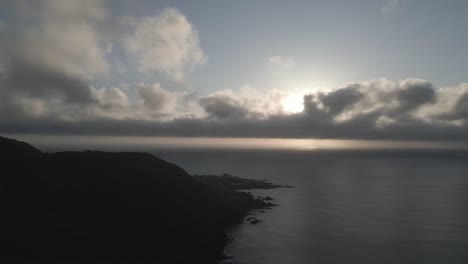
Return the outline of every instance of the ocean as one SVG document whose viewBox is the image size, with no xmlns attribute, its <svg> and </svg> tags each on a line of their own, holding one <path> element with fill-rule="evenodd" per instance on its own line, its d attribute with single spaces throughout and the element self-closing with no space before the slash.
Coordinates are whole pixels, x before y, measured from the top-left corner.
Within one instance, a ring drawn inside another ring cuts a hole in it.
<svg viewBox="0 0 468 264">
<path fill-rule="evenodd" d="M 183 167 L 191 174 L 228 173 L 246 178 L 265 179 L 275 183 L 295 186 L 290 188 L 256 191 L 255 194 L 273 197 L 278 206 L 263 212 L 257 211 L 252 214 L 263 222 L 255 225 L 246 222 L 228 231 L 235 239 L 226 249 L 226 253 L 234 256 L 230 261 L 250 264 L 301 263 L 351 263 L 355 264 L 370 263 L 409 263 L 413 264 L 448 263 L 468 263 L 468 155 L 459 152 L 397 151 L 322 151 L 311 152 L 283 151 L 172 151 L 154 153 Z"/>
</svg>

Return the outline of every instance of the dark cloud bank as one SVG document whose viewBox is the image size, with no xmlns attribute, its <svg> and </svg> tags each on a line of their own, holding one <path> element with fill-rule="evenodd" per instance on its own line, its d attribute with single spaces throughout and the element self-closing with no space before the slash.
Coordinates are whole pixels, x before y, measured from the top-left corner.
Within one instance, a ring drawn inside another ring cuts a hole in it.
<svg viewBox="0 0 468 264">
<path fill-rule="evenodd" d="M 168 121 L 130 119 L 122 120 L 107 118 L 93 118 L 86 120 L 63 120 L 57 115 L 38 117 L 32 117 L 11 108 L 7 111 L 16 118 L 2 117 L 0 128 L 1 133 L 71 134 L 76 135 L 127 135 L 160 136 L 256 137 L 329 138 L 380 139 L 443 140 L 468 140 L 466 121 L 468 105 L 468 94 L 463 94 L 455 100 L 454 106 L 447 113 L 435 114 L 428 119 L 417 117 L 413 114 L 423 106 L 432 106 L 437 101 L 435 88 L 428 82 L 414 81 L 414 85 L 406 84 L 399 90 L 379 94 L 381 102 L 373 102 L 360 91 L 362 84 L 353 84 L 328 94 L 304 95 L 304 112 L 294 114 L 273 114 L 263 118 L 247 115 L 250 111 L 232 98 L 202 98 L 198 101 L 207 114 L 201 117 L 185 118 L 178 118 Z M 85 100 L 81 101 L 75 100 L 73 104 L 93 104 Z M 343 120 L 338 119 L 345 115 Z"/>
</svg>

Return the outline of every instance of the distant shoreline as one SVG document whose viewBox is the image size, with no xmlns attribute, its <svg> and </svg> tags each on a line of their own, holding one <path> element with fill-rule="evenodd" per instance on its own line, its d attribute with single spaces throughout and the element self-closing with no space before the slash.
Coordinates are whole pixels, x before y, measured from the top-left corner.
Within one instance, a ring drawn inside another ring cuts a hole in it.
<svg viewBox="0 0 468 264">
<path fill-rule="evenodd" d="M 290 188 L 293 186 L 277 185 L 265 180 L 258 180 L 242 178 L 225 173 L 218 175 L 193 175 L 193 178 L 197 181 L 207 186 L 212 190 L 216 192 L 231 202 L 232 208 L 237 208 L 239 211 L 237 222 L 235 224 L 249 223 L 253 225 L 263 222 L 255 217 L 250 216 L 250 212 L 253 210 L 261 210 L 268 209 L 279 205 L 271 202 L 275 199 L 269 196 L 259 196 L 255 197 L 249 192 L 244 192 L 248 190 L 261 189 L 286 188 Z M 228 240 L 224 246 L 232 242 L 234 238 L 228 237 Z M 224 261 L 233 257 L 224 255 Z"/>
</svg>

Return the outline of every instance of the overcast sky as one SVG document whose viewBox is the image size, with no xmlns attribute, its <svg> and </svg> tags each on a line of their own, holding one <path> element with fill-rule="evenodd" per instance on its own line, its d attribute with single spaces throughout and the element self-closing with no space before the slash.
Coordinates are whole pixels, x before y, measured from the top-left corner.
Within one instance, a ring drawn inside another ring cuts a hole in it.
<svg viewBox="0 0 468 264">
<path fill-rule="evenodd" d="M 468 1 L 460 0 L 440 1 L 422 0 L 224 1 L 172 1 L 164 3 L 149 0 L 131 1 L 66 0 L 0 1 L 0 133 L 150 136 L 261 137 L 441 140 L 468 140 L 468 15 Z"/>
</svg>

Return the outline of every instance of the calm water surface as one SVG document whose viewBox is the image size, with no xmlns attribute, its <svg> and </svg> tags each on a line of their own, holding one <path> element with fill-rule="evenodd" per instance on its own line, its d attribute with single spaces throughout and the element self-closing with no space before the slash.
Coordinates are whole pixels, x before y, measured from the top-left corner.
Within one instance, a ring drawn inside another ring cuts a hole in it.
<svg viewBox="0 0 468 264">
<path fill-rule="evenodd" d="M 254 212 L 263 222 L 257 225 L 243 224 L 229 231 L 236 239 L 225 251 L 235 256 L 233 261 L 255 264 L 294 263 L 468 263 L 468 160 L 465 155 L 414 153 L 383 153 L 324 152 L 261 152 L 193 151 L 189 152 L 166 152 L 157 154 L 184 167 L 191 173 L 219 173 L 226 172 L 243 177 L 270 180 L 276 183 L 292 185 L 296 188 L 276 189 L 256 192 L 260 194 L 273 196 L 280 205 L 264 213 Z"/>
</svg>

